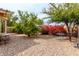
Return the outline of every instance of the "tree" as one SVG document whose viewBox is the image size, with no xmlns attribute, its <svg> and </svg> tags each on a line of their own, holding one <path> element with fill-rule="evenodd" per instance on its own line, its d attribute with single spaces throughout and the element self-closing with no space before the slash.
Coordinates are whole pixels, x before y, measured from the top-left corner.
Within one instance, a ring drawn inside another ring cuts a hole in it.
<svg viewBox="0 0 79 59">
<path fill-rule="evenodd" d="M 19 10 L 18 12 L 20 20 L 20 23 L 19 21 L 21 28 L 21 29 L 25 35 L 26 33 L 30 38 L 30 36 L 34 36 L 38 34 L 37 33 L 39 32 L 39 30 L 37 25 L 39 25 L 43 23 L 43 21 L 37 17 L 38 16 L 34 13 L 30 13 L 26 11 L 24 12 Z"/>
<path fill-rule="evenodd" d="M 17 20 L 18 20 L 18 19 L 17 15 L 14 15 L 14 13 L 10 13 L 12 14 L 8 15 L 7 19 L 8 17 L 8 22 L 7 20 L 8 24 L 6 25 L 10 26 L 10 27 L 15 25 Z"/>
<path fill-rule="evenodd" d="M 15 29 L 17 25 L 18 17 L 17 15 L 14 15 L 14 12 L 12 12 L 6 17 L 8 18 L 7 23 L 8 28 L 8 32 L 15 32 L 16 29 Z"/>
<path fill-rule="evenodd" d="M 69 34 L 70 32 L 70 27 L 73 22 L 73 20 L 76 20 L 74 19 L 78 20 L 79 16 L 79 4 L 75 3 L 60 3 L 58 4 L 54 3 L 50 3 L 49 6 L 49 8 L 43 10 L 43 13 L 47 14 L 49 16 L 45 18 L 49 18 L 53 21 L 56 21 L 61 22 L 62 21 L 66 24 L 68 31 Z M 69 24 L 70 24 L 70 25 L 69 26 Z"/>
</svg>

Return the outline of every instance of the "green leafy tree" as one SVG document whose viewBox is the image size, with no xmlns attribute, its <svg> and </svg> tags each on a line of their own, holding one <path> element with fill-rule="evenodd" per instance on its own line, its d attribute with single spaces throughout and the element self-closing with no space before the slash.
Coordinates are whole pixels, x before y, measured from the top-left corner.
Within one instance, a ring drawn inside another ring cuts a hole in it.
<svg viewBox="0 0 79 59">
<path fill-rule="evenodd" d="M 18 12 L 20 19 L 20 25 L 21 23 L 20 27 L 21 25 L 21 29 L 25 35 L 26 33 L 30 38 L 30 36 L 34 36 L 38 34 L 37 33 L 39 32 L 39 30 L 37 25 L 43 24 L 43 21 L 37 17 L 38 16 L 34 13 L 29 13 L 26 11 L 27 12 L 19 11 Z"/>
<path fill-rule="evenodd" d="M 13 12 L 11 13 L 7 16 L 8 20 L 7 20 L 8 32 L 15 32 L 15 29 L 17 25 L 18 27 L 17 22 L 18 18 L 16 14 L 15 16 Z"/>
<path fill-rule="evenodd" d="M 66 24 L 68 31 L 68 33 L 70 33 L 70 29 L 69 31 L 71 25 L 74 20 L 78 20 L 79 18 L 79 4 L 75 3 L 57 3 L 59 4 L 55 3 L 50 3 L 49 6 L 49 8 L 43 10 L 43 13 L 47 14 L 49 16 L 45 18 L 49 18 L 53 21 L 61 22 L 62 21 Z M 70 25 L 69 26 L 69 24 L 70 24 Z"/>
<path fill-rule="evenodd" d="M 17 15 L 14 15 L 14 12 L 12 12 L 7 16 L 8 20 L 7 22 L 9 23 L 7 25 L 10 27 L 15 25 L 15 24 L 18 19 Z"/>
</svg>

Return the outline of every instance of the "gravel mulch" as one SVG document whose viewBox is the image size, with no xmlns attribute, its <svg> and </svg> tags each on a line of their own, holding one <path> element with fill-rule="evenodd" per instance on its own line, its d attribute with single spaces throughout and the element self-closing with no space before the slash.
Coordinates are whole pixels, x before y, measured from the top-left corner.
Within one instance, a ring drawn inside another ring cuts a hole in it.
<svg viewBox="0 0 79 59">
<path fill-rule="evenodd" d="M 79 49 L 74 47 L 75 46 L 75 42 L 69 42 L 69 40 L 65 40 L 68 38 L 66 37 L 55 36 L 43 35 L 39 36 L 41 37 L 35 38 L 28 38 L 23 35 L 24 36 L 20 35 L 10 35 L 10 39 L 11 38 L 8 44 L 4 45 L 0 45 L 0 55 L 3 56 L 72 56 L 79 55 Z"/>
</svg>

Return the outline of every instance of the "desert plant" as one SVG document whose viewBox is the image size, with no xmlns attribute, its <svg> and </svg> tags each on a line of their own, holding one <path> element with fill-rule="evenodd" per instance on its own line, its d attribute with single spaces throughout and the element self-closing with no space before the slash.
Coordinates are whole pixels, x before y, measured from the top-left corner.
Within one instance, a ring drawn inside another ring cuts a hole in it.
<svg viewBox="0 0 79 59">
<path fill-rule="evenodd" d="M 11 32 L 17 32 L 15 33 L 25 34 L 29 36 L 29 37 L 32 36 L 36 36 L 36 35 L 39 31 L 38 25 L 39 25 L 43 24 L 43 20 L 39 19 L 35 13 L 33 13 L 25 11 L 20 11 L 19 9 L 18 14 L 17 16 L 12 15 L 12 14 L 8 16 L 8 20 L 9 18 L 8 22 L 8 26 L 12 27 L 10 28 Z M 18 23 L 17 20 L 17 18 L 18 19 Z M 18 18 L 17 17 L 18 15 Z"/>
<path fill-rule="evenodd" d="M 20 23 L 16 23 L 10 30 L 11 30 L 11 32 L 22 34 L 23 33 L 22 29 L 23 29 Z"/>
<path fill-rule="evenodd" d="M 29 37 L 32 36 L 36 36 L 36 35 L 39 31 L 38 27 L 36 26 L 42 24 L 44 22 L 42 20 L 38 18 L 36 14 L 32 13 L 25 12 L 21 11 L 18 11 L 18 12 L 20 19 L 20 28 L 25 35 L 26 33 Z"/>
<path fill-rule="evenodd" d="M 59 4 L 55 3 L 50 3 L 49 6 L 49 8 L 43 10 L 43 13 L 47 14 L 49 16 L 45 18 L 49 18 L 53 21 L 57 21 L 61 22 L 62 21 L 66 24 L 68 32 L 69 34 L 70 32 L 71 25 L 75 19 L 78 20 L 79 18 L 79 4 L 77 3 L 57 3 Z"/>
</svg>

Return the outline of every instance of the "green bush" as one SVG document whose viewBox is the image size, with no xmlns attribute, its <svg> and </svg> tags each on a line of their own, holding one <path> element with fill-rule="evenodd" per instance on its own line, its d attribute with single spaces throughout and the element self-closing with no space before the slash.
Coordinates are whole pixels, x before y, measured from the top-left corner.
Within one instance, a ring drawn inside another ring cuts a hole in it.
<svg viewBox="0 0 79 59">
<path fill-rule="evenodd" d="M 29 36 L 30 37 L 34 37 L 38 34 L 39 30 L 37 26 L 38 25 L 42 24 L 44 22 L 42 20 L 38 18 L 36 14 L 32 13 L 25 12 L 21 11 L 18 11 L 19 17 L 18 15 L 18 19 L 20 19 L 18 23 L 17 22 L 13 20 L 12 22 L 13 24 L 12 25 L 11 32 L 13 32 L 21 34 L 25 34 Z M 11 23 L 10 22 L 10 24 L 11 24 Z"/>
<path fill-rule="evenodd" d="M 14 31 L 20 34 L 22 34 L 23 33 L 21 24 L 20 23 L 16 24 L 16 25 L 14 29 L 16 30 Z"/>
<path fill-rule="evenodd" d="M 32 13 L 25 12 L 21 11 L 18 11 L 20 19 L 21 19 L 20 22 L 21 23 L 20 26 L 19 30 L 22 31 L 22 32 L 30 37 L 33 37 L 37 35 L 39 31 L 38 27 L 36 26 L 42 24 L 44 22 L 38 18 L 36 14 Z M 19 32 L 19 31 L 18 30 L 18 32 Z"/>
<path fill-rule="evenodd" d="M 11 28 L 11 32 L 18 33 L 18 34 L 22 34 L 23 33 L 21 24 L 19 23 L 16 24 L 16 25 Z"/>
<path fill-rule="evenodd" d="M 28 35 L 29 37 L 32 36 L 36 36 L 37 35 L 39 31 L 37 26 L 33 23 L 30 23 L 30 25 L 29 23 L 27 27 L 24 26 L 23 33 Z"/>
</svg>

